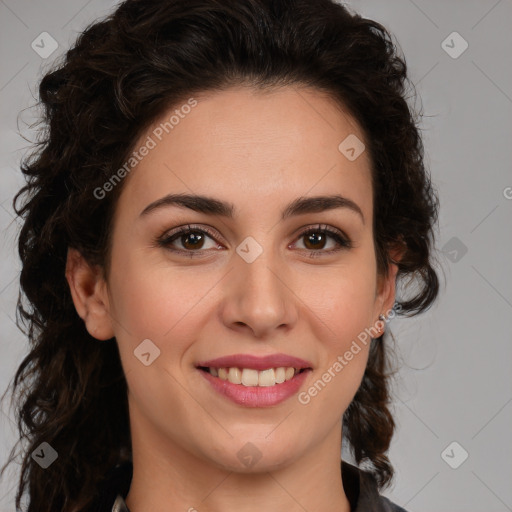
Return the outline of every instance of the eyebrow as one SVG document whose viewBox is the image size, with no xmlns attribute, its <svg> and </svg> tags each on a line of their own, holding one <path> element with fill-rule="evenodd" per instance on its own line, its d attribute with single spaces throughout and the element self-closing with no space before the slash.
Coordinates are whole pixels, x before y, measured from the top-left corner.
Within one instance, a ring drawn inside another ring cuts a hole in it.
<svg viewBox="0 0 512 512">
<path fill-rule="evenodd" d="M 234 217 L 235 208 L 234 204 L 202 195 L 184 194 L 169 194 L 151 203 L 140 213 L 139 217 L 143 217 L 156 210 L 165 207 L 176 206 L 182 208 L 187 208 L 200 213 L 230 218 Z M 341 208 L 345 208 L 356 213 L 361 217 L 363 224 L 366 222 L 361 208 L 353 201 L 340 195 L 300 197 L 288 204 L 282 213 L 282 221 L 292 216 L 311 213 L 316 213 Z"/>
</svg>

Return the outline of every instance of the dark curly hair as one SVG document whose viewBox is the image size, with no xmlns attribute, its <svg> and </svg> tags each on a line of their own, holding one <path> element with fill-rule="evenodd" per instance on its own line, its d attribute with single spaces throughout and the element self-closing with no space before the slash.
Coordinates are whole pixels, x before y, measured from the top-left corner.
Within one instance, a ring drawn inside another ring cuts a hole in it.
<svg viewBox="0 0 512 512">
<path fill-rule="evenodd" d="M 122 182 L 101 201 L 94 194 L 128 158 L 140 136 L 163 112 L 197 92 L 222 90 L 239 84 L 268 88 L 291 85 L 306 86 L 327 93 L 352 114 L 362 128 L 371 163 L 374 210 L 373 227 L 378 273 L 385 273 L 392 262 L 398 265 L 397 277 L 415 285 L 413 293 L 396 301 L 401 315 L 412 316 L 428 309 L 438 295 L 439 281 L 433 266 L 434 230 L 440 204 L 425 167 L 417 114 L 408 103 L 413 86 L 408 78 L 405 60 L 389 32 L 379 23 L 362 17 L 329 0 L 126 0 L 110 15 L 88 26 L 39 84 L 42 128 L 34 149 L 20 164 L 27 183 L 14 197 L 13 207 L 23 222 L 18 242 L 22 267 L 16 320 L 19 328 L 29 337 L 30 349 L 13 378 L 13 392 L 18 390 L 16 417 L 21 440 L 26 441 L 16 500 L 17 511 L 26 486 L 30 494 L 28 512 L 74 512 L 90 510 L 107 472 L 118 463 L 132 458 L 126 383 L 115 338 L 99 344 L 89 333 L 75 309 L 64 273 L 68 248 L 78 249 L 91 264 L 102 266 L 108 276 L 113 211 L 122 188 Z M 381 488 L 390 482 L 394 472 L 386 455 L 395 425 L 389 409 L 388 331 L 381 338 L 372 339 L 368 363 L 361 385 L 343 418 L 343 429 L 358 464 L 366 464 Z M 60 461 L 43 470 L 32 462 L 31 453 L 44 441 L 58 452 Z M 398 246 L 404 251 L 400 261 L 393 261 L 389 253 Z"/>
</svg>

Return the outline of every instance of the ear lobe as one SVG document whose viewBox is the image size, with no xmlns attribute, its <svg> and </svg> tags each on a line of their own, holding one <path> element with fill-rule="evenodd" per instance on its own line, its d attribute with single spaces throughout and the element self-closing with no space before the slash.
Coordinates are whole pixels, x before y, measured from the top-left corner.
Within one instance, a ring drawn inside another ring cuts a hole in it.
<svg viewBox="0 0 512 512">
<path fill-rule="evenodd" d="M 75 308 L 78 314 L 83 320 L 90 335 L 101 340 L 107 340 L 114 336 L 111 319 L 109 312 L 109 306 L 106 282 L 103 277 L 101 267 L 97 266 L 91 266 L 79 251 L 68 247 L 65 275 L 68 283 Z"/>
</svg>

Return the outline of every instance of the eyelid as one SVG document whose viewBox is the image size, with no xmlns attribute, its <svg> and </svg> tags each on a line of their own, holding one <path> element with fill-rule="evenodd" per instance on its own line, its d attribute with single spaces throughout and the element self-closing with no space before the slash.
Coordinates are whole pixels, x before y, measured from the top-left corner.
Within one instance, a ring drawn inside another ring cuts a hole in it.
<svg viewBox="0 0 512 512">
<path fill-rule="evenodd" d="M 302 226 L 298 229 L 298 233 L 295 237 L 295 241 L 290 245 L 295 245 L 300 238 L 312 233 L 322 232 L 333 239 L 337 243 L 337 248 L 328 250 L 298 249 L 301 251 L 307 251 L 313 257 L 317 257 L 336 253 L 344 249 L 350 249 L 354 247 L 350 238 L 341 229 L 324 224 Z M 195 251 L 169 248 L 170 243 L 176 239 L 181 235 L 191 232 L 198 232 L 203 233 L 218 243 L 217 238 L 223 238 L 216 230 L 206 225 L 186 224 L 165 232 L 156 239 L 156 245 L 161 246 L 174 253 L 183 254 L 193 257 L 210 250 L 208 249 L 199 249 Z"/>
<path fill-rule="evenodd" d="M 311 233 L 315 233 L 319 232 L 324 233 L 335 241 L 337 245 L 336 249 L 325 250 L 319 249 L 320 250 L 299 249 L 302 251 L 306 251 L 309 253 L 309 257 L 314 258 L 335 254 L 343 250 L 346 250 L 354 248 L 352 240 L 340 229 L 324 224 L 318 224 L 309 227 L 301 228 L 299 233 L 297 236 L 297 241 L 303 237 Z"/>
<path fill-rule="evenodd" d="M 218 232 L 209 226 L 205 225 L 186 224 L 170 230 L 165 231 L 157 240 L 164 242 L 178 235 L 196 231 L 205 233 L 213 239 L 218 238 L 223 238 Z"/>
</svg>

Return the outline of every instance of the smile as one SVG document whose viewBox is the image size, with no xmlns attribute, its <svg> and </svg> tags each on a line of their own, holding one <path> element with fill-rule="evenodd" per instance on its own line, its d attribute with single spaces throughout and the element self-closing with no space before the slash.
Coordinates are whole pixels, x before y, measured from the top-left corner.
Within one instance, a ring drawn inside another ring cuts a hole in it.
<svg viewBox="0 0 512 512">
<path fill-rule="evenodd" d="M 222 367 L 218 369 L 207 367 L 198 367 L 197 370 L 209 384 L 209 388 L 214 394 L 244 407 L 266 407 L 275 406 L 297 394 L 303 386 L 304 382 L 311 372 L 311 368 L 300 369 L 279 367 L 260 371 L 253 369 L 226 368 Z M 280 383 L 275 380 L 282 378 L 283 370 L 285 374 L 285 380 Z M 235 381 L 241 383 L 234 383 L 229 380 L 230 373 Z M 263 384 L 259 383 L 260 377 Z M 217 370 L 217 376 L 214 375 Z M 286 375 L 288 370 L 288 379 Z M 258 384 L 255 384 L 257 378 Z"/>
<path fill-rule="evenodd" d="M 300 369 L 292 367 L 283 367 L 271 368 L 259 371 L 251 368 L 225 367 L 218 368 L 212 367 L 200 367 L 198 368 L 221 380 L 230 382 L 231 384 L 242 385 L 248 387 L 271 387 L 291 380 L 296 375 L 306 370 L 305 368 Z"/>
</svg>

